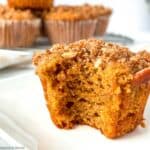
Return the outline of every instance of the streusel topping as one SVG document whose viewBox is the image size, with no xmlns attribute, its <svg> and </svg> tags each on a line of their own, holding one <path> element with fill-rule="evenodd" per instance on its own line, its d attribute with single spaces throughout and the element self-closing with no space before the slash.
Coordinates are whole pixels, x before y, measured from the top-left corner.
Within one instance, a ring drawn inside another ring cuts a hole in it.
<svg viewBox="0 0 150 150">
<path fill-rule="evenodd" d="M 103 41 L 94 39 L 90 39 L 88 40 L 81 40 L 77 42 L 69 44 L 70 45 L 61 45 L 59 44 L 55 45 L 44 53 L 37 55 L 38 56 L 34 58 L 34 63 L 37 65 L 50 59 L 54 58 L 58 56 L 63 58 L 66 59 L 71 59 L 73 63 L 80 62 L 84 64 L 86 62 L 90 62 L 97 67 L 101 67 L 103 68 L 110 63 L 117 62 L 124 63 L 128 65 L 131 69 L 133 73 L 134 73 L 147 67 L 150 67 L 150 53 L 145 51 L 142 51 L 138 53 L 134 53 L 129 50 L 128 48 L 117 45 L 118 44 L 107 43 Z"/>
<path fill-rule="evenodd" d="M 10 19 L 15 20 L 26 20 L 30 19 L 28 20 L 36 18 L 30 10 L 23 10 L 7 7 L 9 6 L 0 5 L 0 19 L 12 20 Z"/>
<path fill-rule="evenodd" d="M 78 20 L 95 19 L 100 16 L 110 15 L 112 12 L 113 11 L 109 8 L 107 8 L 101 5 L 92 5 L 84 4 L 86 5 L 76 6 L 60 5 L 52 8 L 50 12 L 46 13 L 45 14 L 45 19 L 60 20 L 68 20 L 73 21 Z"/>
</svg>

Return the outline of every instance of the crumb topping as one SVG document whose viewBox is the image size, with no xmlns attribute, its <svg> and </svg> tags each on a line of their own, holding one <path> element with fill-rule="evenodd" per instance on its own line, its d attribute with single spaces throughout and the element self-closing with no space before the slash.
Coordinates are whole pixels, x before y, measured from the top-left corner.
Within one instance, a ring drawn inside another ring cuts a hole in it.
<svg viewBox="0 0 150 150">
<path fill-rule="evenodd" d="M 114 62 L 118 62 L 123 64 L 127 64 L 130 69 L 131 67 L 132 72 L 135 73 L 147 67 L 150 67 L 150 53 L 145 51 L 142 51 L 138 53 L 134 53 L 129 50 L 128 48 L 120 46 L 116 44 L 110 43 L 105 42 L 101 40 L 91 39 L 87 40 L 82 40 L 66 45 L 55 44 L 52 48 L 41 54 L 36 55 L 33 60 L 36 65 L 38 65 L 42 63 L 47 63 L 49 59 L 50 60 L 58 56 L 64 59 L 68 59 L 72 60 L 72 64 L 73 63 L 79 62 L 84 64 L 84 63 L 88 62 L 92 63 L 95 67 L 96 68 L 98 67 L 105 68 L 105 66 L 110 64 Z"/>
<path fill-rule="evenodd" d="M 82 6 L 82 9 L 84 9 L 85 13 L 90 13 L 88 14 L 92 17 L 96 17 L 110 15 L 112 14 L 112 9 L 104 6 L 102 5 L 92 5 L 86 4 Z"/>
<path fill-rule="evenodd" d="M 8 20 L 12 19 L 13 20 L 25 20 L 30 19 L 28 20 L 33 19 L 34 19 L 36 18 L 30 10 L 23 10 L 7 7 L 9 6 L 0 5 L 0 19 L 4 19 Z"/>
<path fill-rule="evenodd" d="M 45 13 L 45 19 L 60 20 L 71 20 L 69 21 L 79 20 L 94 19 L 99 17 L 100 16 L 110 15 L 112 12 L 113 11 L 109 8 L 107 8 L 101 5 L 94 5 L 84 4 L 86 5 L 76 6 L 60 5 L 52 8 L 50 12 Z"/>
</svg>

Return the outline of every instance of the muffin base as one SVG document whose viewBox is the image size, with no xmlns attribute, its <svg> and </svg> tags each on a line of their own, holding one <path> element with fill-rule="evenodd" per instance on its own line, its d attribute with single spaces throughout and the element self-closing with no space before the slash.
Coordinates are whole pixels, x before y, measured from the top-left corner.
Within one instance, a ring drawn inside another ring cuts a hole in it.
<svg viewBox="0 0 150 150">
<path fill-rule="evenodd" d="M 85 39 L 89 38 L 93 36 L 95 31 L 97 21 L 95 20 L 91 20 L 73 21 L 66 21 L 52 20 L 49 20 L 45 21 L 45 29 L 48 35 L 50 43 L 68 43 L 76 41 L 81 39 Z"/>
<path fill-rule="evenodd" d="M 32 45 L 33 44 L 40 33 L 40 29 L 41 21 L 38 19 L 34 20 L 0 20 L 0 47 L 3 48 L 10 48 L 23 47 L 27 47 Z"/>
<path fill-rule="evenodd" d="M 97 36 L 103 36 L 105 34 L 109 24 L 109 20 L 110 16 L 100 16 L 98 19 L 96 27 L 95 34 Z"/>
</svg>

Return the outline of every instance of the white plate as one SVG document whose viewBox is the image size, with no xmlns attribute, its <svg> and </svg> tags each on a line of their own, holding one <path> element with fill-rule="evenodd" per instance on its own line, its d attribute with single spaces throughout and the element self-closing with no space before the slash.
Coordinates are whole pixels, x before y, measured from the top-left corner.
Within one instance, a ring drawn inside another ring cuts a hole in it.
<svg viewBox="0 0 150 150">
<path fill-rule="evenodd" d="M 133 132 L 124 136 L 121 138 L 113 140 L 108 139 L 101 134 L 99 130 L 86 126 L 79 126 L 74 129 L 69 130 L 65 130 L 59 129 L 54 125 L 49 117 L 48 111 L 45 105 L 45 103 L 42 90 L 41 85 L 38 78 L 32 73 L 27 74 L 7 80 L 0 81 L 0 111 L 5 114 L 11 119 L 23 130 L 30 135 L 37 141 L 39 150 L 84 150 L 82 149 L 90 150 L 113 149 L 119 150 L 136 149 L 143 147 L 143 149 L 149 146 L 150 140 L 150 101 L 148 104 L 145 113 L 145 118 L 147 119 L 146 124 L 147 124 L 145 129 L 139 127 Z M 4 128 L 9 128 L 9 124 Z"/>
<path fill-rule="evenodd" d="M 5 67 L 13 66 L 19 64 L 26 64 L 31 63 L 31 61 L 33 53 L 29 52 L 15 51 L 0 49 L 0 69 L 7 68 Z"/>
</svg>

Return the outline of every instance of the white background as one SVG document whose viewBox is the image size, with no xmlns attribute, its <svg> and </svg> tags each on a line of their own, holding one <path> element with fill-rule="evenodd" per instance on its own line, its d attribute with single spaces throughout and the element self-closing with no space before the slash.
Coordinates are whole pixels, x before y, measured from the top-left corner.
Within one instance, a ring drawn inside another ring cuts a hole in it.
<svg viewBox="0 0 150 150">
<path fill-rule="evenodd" d="M 128 35 L 131 35 L 132 33 L 139 32 L 150 32 L 150 10 L 148 10 L 148 8 L 146 4 L 146 0 L 55 0 L 55 4 L 79 4 L 86 3 L 99 4 L 101 3 L 105 4 L 105 5 L 113 8 L 113 14 L 111 18 L 111 20 L 108 31 L 111 32 L 120 33 Z M 6 0 L 0 0 L 0 2 L 6 3 Z"/>
</svg>

